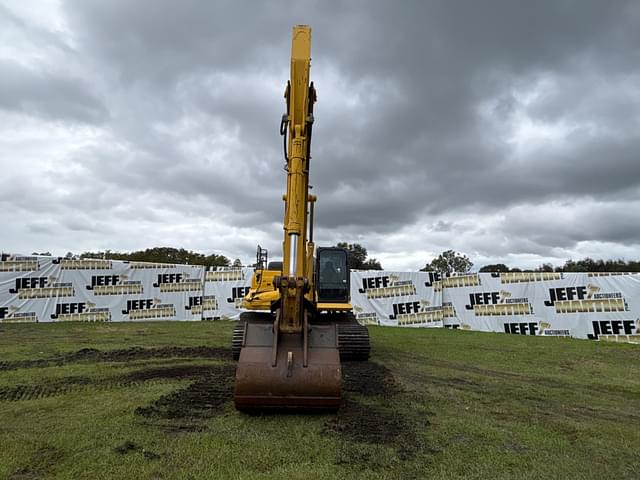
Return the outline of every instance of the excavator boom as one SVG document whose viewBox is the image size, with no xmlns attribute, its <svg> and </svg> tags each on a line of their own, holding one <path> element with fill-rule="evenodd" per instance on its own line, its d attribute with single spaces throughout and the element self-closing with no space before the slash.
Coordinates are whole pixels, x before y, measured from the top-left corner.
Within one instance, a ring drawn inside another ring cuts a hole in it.
<svg viewBox="0 0 640 480">
<path fill-rule="evenodd" d="M 236 408 L 243 410 L 267 409 L 272 408 L 337 409 L 341 402 L 341 371 L 338 332 L 335 322 L 319 322 L 313 265 L 314 244 L 309 239 L 309 209 L 315 200 L 309 193 L 310 144 L 313 121 L 313 105 L 316 99 L 315 89 L 310 80 L 311 28 L 300 24 L 293 28 L 291 56 L 291 74 L 285 92 L 287 110 L 282 119 L 280 131 L 284 136 L 287 179 L 284 220 L 283 265 L 281 275 L 273 277 L 273 286 L 279 292 L 278 299 L 271 304 L 271 313 L 249 313 L 241 317 L 240 329 L 233 339 L 240 344 L 234 399 Z"/>
</svg>

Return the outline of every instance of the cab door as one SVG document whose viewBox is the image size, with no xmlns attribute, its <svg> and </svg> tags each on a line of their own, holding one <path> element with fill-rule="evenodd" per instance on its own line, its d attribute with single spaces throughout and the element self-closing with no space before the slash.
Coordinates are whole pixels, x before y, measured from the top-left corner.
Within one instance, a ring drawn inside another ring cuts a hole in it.
<svg viewBox="0 0 640 480">
<path fill-rule="evenodd" d="M 316 282 L 318 294 L 318 302 L 344 303 L 348 303 L 350 299 L 350 273 L 348 261 L 348 254 L 346 250 L 334 247 L 322 247 L 317 249 L 316 254 Z"/>
</svg>

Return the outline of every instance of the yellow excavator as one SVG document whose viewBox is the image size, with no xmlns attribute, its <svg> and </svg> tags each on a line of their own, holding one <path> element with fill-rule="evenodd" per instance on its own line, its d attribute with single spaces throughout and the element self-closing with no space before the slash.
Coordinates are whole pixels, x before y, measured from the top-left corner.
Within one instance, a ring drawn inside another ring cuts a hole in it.
<svg viewBox="0 0 640 480">
<path fill-rule="evenodd" d="M 283 261 L 267 263 L 267 251 L 258 246 L 256 268 L 250 289 L 241 306 L 246 309 L 233 332 L 232 347 L 233 356 L 238 360 L 234 396 L 235 407 L 240 410 L 291 409 L 337 409 L 341 402 L 341 360 L 367 360 L 370 352 L 368 329 L 358 324 L 353 314 L 350 302 L 350 274 L 347 250 L 333 247 L 316 249 L 313 240 L 313 214 L 316 197 L 309 193 L 310 150 L 316 92 L 310 79 L 311 27 L 304 25 L 293 26 L 290 79 L 285 89 L 286 111 L 281 120 L 280 131 L 284 138 L 284 154 L 286 162 L 287 188 L 284 200 L 284 224 Z"/>
</svg>

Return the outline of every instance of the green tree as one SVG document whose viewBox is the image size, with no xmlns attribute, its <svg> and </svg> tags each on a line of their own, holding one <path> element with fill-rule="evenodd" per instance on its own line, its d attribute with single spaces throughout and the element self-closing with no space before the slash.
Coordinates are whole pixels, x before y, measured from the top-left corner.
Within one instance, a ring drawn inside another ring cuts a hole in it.
<svg viewBox="0 0 640 480">
<path fill-rule="evenodd" d="M 230 266 L 230 260 L 226 257 L 222 255 L 213 254 L 206 256 L 203 254 L 183 249 L 178 249 L 170 247 L 157 247 L 142 251 L 126 252 L 113 252 L 109 250 L 102 252 L 85 252 L 80 255 L 80 258 L 101 258 L 113 260 L 136 261 L 160 263 L 181 264 L 212 266 Z"/>
<path fill-rule="evenodd" d="M 571 272 L 636 272 L 640 271 L 640 261 L 626 261 L 619 259 L 595 260 L 588 257 L 581 260 L 576 261 L 569 259 L 564 265 L 564 266 L 557 269 L 558 271 Z"/>
<path fill-rule="evenodd" d="M 367 259 L 364 263 L 362 269 L 367 270 L 383 270 L 383 269 L 380 263 L 377 259 L 373 258 L 369 259 Z"/>
<path fill-rule="evenodd" d="M 349 263 L 351 269 L 364 270 L 382 270 L 382 266 L 378 260 L 374 258 L 369 259 L 367 258 L 368 254 L 367 249 L 358 243 L 350 244 L 346 242 L 341 242 L 336 245 L 336 247 L 346 249 L 348 253 Z"/>
<path fill-rule="evenodd" d="M 510 270 L 508 266 L 504 264 L 491 264 L 489 265 L 484 266 L 478 270 L 480 271 L 478 272 L 509 272 Z"/>
<path fill-rule="evenodd" d="M 236 258 L 233 263 L 232 266 L 237 268 L 242 267 L 242 263 L 240 259 L 238 258 Z"/>
<path fill-rule="evenodd" d="M 453 250 L 448 250 L 443 252 L 424 267 L 421 271 L 432 271 L 444 274 L 461 273 L 466 273 L 470 271 L 473 265 L 473 264 L 466 255 L 458 253 Z"/>
<path fill-rule="evenodd" d="M 550 263 L 545 263 L 541 265 L 534 271 L 541 272 L 554 272 L 554 266 Z"/>
</svg>

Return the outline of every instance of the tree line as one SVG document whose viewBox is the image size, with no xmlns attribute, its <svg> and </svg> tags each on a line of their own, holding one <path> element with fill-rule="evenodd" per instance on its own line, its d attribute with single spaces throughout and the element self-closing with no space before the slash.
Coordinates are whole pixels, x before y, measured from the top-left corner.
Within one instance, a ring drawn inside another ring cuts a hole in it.
<svg viewBox="0 0 640 480">
<path fill-rule="evenodd" d="M 571 259 L 566 261 L 563 266 L 555 266 L 549 262 L 541 265 L 535 269 L 531 270 L 520 270 L 516 268 L 509 269 L 506 265 L 501 264 L 485 266 L 479 271 L 525 271 L 548 272 L 640 272 L 640 261 L 626 261 L 622 259 L 593 259 L 588 257 L 580 260 L 575 261 Z M 491 270 L 492 267 L 500 266 L 507 270 Z"/>
<path fill-rule="evenodd" d="M 84 252 L 79 255 L 68 252 L 65 258 L 95 258 L 112 260 L 135 261 L 212 266 L 228 266 L 241 267 L 242 263 L 240 259 L 231 260 L 223 255 L 214 254 L 206 255 L 181 248 L 163 247 L 157 247 L 144 250 L 129 252 L 118 252 L 109 250 L 92 252 Z M 367 249 L 358 243 L 352 243 L 340 242 L 335 246 L 347 250 L 350 265 L 351 269 L 374 270 L 382 270 L 382 266 L 376 258 L 368 258 Z M 52 255 L 48 252 L 39 253 L 33 255 Z"/>
<path fill-rule="evenodd" d="M 69 252 L 64 257 L 78 259 L 93 258 L 113 260 L 181 264 L 212 266 L 230 266 L 239 267 L 243 266 L 240 259 L 231 260 L 223 255 L 214 254 L 206 255 L 181 248 L 163 247 L 156 247 L 143 250 L 128 252 L 119 252 L 110 250 L 87 252 L 76 254 Z M 334 246 L 347 250 L 350 265 L 352 269 L 375 270 L 382 270 L 382 266 L 376 258 L 368 258 L 368 253 L 366 248 L 357 243 L 351 243 L 341 242 Z M 51 256 L 51 252 L 33 252 L 33 255 Z M 248 266 L 256 266 L 252 264 Z"/>
<path fill-rule="evenodd" d="M 555 266 L 550 263 L 545 263 L 534 269 L 522 269 L 515 267 L 511 268 L 503 263 L 485 265 L 478 270 L 480 272 L 640 272 L 640 261 L 627 261 L 620 259 L 597 260 L 588 257 L 581 260 L 575 261 L 571 259 L 566 261 L 563 266 Z M 447 250 L 434 259 L 424 267 L 421 271 L 432 271 L 449 274 L 456 273 L 467 273 L 471 271 L 473 264 L 466 255 L 458 253 L 453 250 Z"/>
<path fill-rule="evenodd" d="M 181 248 L 180 249 L 168 247 L 157 247 L 144 250 L 131 252 L 116 252 L 109 250 L 94 252 L 85 252 L 79 255 L 79 258 L 95 258 L 112 260 L 133 261 L 160 263 L 182 264 L 212 266 L 230 266 L 231 262 L 228 258 L 222 255 L 215 254 L 206 255 Z M 75 256 L 68 252 L 67 257 Z"/>
<path fill-rule="evenodd" d="M 212 266 L 230 266 L 239 267 L 243 265 L 240 259 L 231 260 L 223 255 L 214 254 L 206 255 L 181 248 L 163 247 L 157 247 L 133 252 L 118 252 L 109 250 L 93 252 L 84 252 L 78 256 L 69 251 L 65 258 L 95 258 L 115 260 Z M 568 260 L 561 266 L 555 266 L 550 263 L 545 263 L 534 269 L 521 269 L 517 267 L 510 267 L 502 263 L 485 265 L 477 271 L 482 272 L 640 272 L 640 261 L 626 261 L 622 259 L 593 259 L 588 257 L 581 260 Z M 423 267 L 420 271 L 430 271 L 448 274 L 458 274 L 469 273 L 474 266 L 468 256 L 450 249 L 443 252 Z M 334 246 L 347 250 L 350 268 L 356 270 L 383 270 L 381 263 L 375 258 L 369 258 L 367 249 L 359 243 L 341 242 Z M 51 255 L 50 252 L 38 253 L 34 252 L 33 255 Z"/>
</svg>

